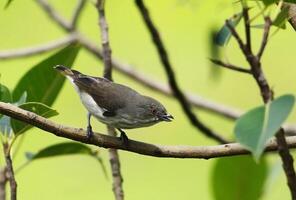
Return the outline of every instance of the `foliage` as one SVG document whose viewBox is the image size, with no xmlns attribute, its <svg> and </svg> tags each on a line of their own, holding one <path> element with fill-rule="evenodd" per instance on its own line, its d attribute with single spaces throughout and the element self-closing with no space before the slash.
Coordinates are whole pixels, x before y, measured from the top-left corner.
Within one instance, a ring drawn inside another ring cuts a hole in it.
<svg viewBox="0 0 296 200">
<path fill-rule="evenodd" d="M 258 160 L 262 153 L 267 142 L 272 138 L 282 125 L 287 118 L 291 111 L 293 107 L 295 100 L 294 96 L 290 95 L 284 95 L 267 104 L 253 109 L 249 111 L 237 120 L 234 131 L 238 142 L 245 146 L 245 147 L 251 151 L 255 159 Z"/>
<path fill-rule="evenodd" d="M 255 200 L 259 199 L 262 194 L 265 181 L 267 176 L 268 166 L 265 160 L 259 164 L 255 163 L 250 156 L 236 156 L 238 157 L 222 158 L 216 160 L 212 173 L 212 177 L 211 182 L 212 185 L 214 198 L 217 200 Z"/>
</svg>

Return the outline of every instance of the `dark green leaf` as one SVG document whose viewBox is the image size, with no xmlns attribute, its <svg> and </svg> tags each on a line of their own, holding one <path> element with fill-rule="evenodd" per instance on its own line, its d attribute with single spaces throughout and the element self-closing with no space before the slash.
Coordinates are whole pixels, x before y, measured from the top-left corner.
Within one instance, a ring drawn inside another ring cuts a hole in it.
<svg viewBox="0 0 296 200">
<path fill-rule="evenodd" d="M 234 131 L 238 142 L 244 146 L 251 151 L 255 159 L 258 160 L 260 157 L 264 149 L 266 144 L 275 134 L 279 129 L 290 113 L 293 107 L 295 100 L 294 95 L 284 95 L 265 105 L 266 106 L 261 106 L 251 110 L 239 118 L 236 123 Z"/>
<path fill-rule="evenodd" d="M 218 159 L 215 164 L 212 175 L 212 185 L 214 197 L 215 200 L 258 200 L 262 194 L 265 181 L 267 175 L 267 171 L 268 167 L 264 159 L 260 164 L 256 164 L 254 160 L 249 156 L 238 156 L 240 157 L 222 158 Z"/>
<path fill-rule="evenodd" d="M 29 102 L 18 106 L 21 108 L 35 113 L 46 118 L 48 118 L 57 115 L 58 113 L 57 111 L 52 109 L 46 105 L 38 102 Z M 13 119 L 11 120 L 11 125 L 15 135 L 19 135 L 23 133 L 29 129 L 33 127 L 32 126 L 26 123 Z"/>
<path fill-rule="evenodd" d="M 56 144 L 46 147 L 35 154 L 28 152 L 27 151 L 26 156 L 28 160 L 28 162 L 39 159 L 43 158 L 47 158 L 51 157 L 69 155 L 75 155 L 80 154 L 89 155 L 95 158 L 100 164 L 104 173 L 106 177 L 107 175 L 106 170 L 101 158 L 98 154 L 98 152 L 93 151 L 91 148 L 86 145 L 80 143 L 72 142 L 66 142 L 64 143 Z"/>
<path fill-rule="evenodd" d="M 77 55 L 80 47 L 76 44 L 77 45 L 71 45 L 63 49 L 36 65 L 24 75 L 18 83 L 13 93 L 13 99 L 19 99 L 26 90 L 28 95 L 27 100 L 29 102 L 40 102 L 50 106 L 52 105 L 57 96 L 60 91 L 65 79 L 66 78 L 55 71 L 57 70 L 53 70 L 53 66 L 60 64 L 71 67 L 72 66 Z"/>
<path fill-rule="evenodd" d="M 5 85 L 1 84 L 0 85 L 0 100 L 1 102 L 10 103 L 12 102 L 12 99 L 11 94 L 9 90 Z"/>
<path fill-rule="evenodd" d="M 229 29 L 225 24 L 220 30 L 217 34 L 215 38 L 215 44 L 219 45 L 220 46 L 225 46 L 228 42 L 231 36 L 231 33 Z M 234 27 L 238 24 L 242 17 L 242 13 L 237 13 L 239 14 L 234 15 L 230 20 L 231 25 Z"/>
<path fill-rule="evenodd" d="M 17 102 L 14 102 L 14 105 L 18 106 L 25 103 L 27 98 L 27 93 L 26 90 Z"/>
<path fill-rule="evenodd" d="M 265 6 L 269 6 L 270 5 L 278 2 L 280 0 L 263 0 L 263 2 Z"/>
<path fill-rule="evenodd" d="M 85 145 L 80 143 L 70 142 L 64 142 L 66 143 L 55 144 L 45 148 L 41 150 L 35 154 L 30 154 L 31 160 L 34 160 L 42 158 L 46 158 L 50 157 L 66 155 L 81 154 L 93 155 L 93 153 L 92 149 Z"/>
<path fill-rule="evenodd" d="M 285 7 L 282 9 L 281 10 L 273 21 L 272 24 L 273 25 L 283 29 L 287 28 L 286 27 L 286 23 L 289 17 L 289 8 L 287 7 Z"/>
</svg>

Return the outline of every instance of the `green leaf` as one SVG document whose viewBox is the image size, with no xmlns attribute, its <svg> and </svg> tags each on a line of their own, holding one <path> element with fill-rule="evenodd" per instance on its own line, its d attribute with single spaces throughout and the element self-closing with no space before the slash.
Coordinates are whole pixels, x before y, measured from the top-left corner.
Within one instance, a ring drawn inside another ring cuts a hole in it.
<svg viewBox="0 0 296 200">
<path fill-rule="evenodd" d="M 40 102 L 45 104 L 51 106 L 59 93 L 65 80 L 65 77 L 61 75 L 54 70 L 53 71 L 53 66 L 60 64 L 68 66 L 72 66 L 80 48 L 76 43 L 75 45 L 71 45 L 63 49 L 36 65 L 24 75 L 18 83 L 13 92 L 13 99 L 19 99 L 24 92 L 27 91 L 28 98 L 27 99 L 28 102 Z"/>
<path fill-rule="evenodd" d="M 38 159 L 51 157 L 58 156 L 69 155 L 78 154 L 82 154 L 93 155 L 93 152 L 91 148 L 87 146 L 80 143 L 72 142 L 64 142 L 66 143 L 55 144 L 47 147 L 41 150 L 35 154 L 32 154 L 28 157 L 27 155 L 27 158 L 32 157 L 31 158 L 30 160 L 34 160 Z"/>
<path fill-rule="evenodd" d="M 234 131 L 237 141 L 243 145 L 246 148 L 251 151 L 255 159 L 258 160 L 263 152 L 266 144 L 276 133 L 287 118 L 291 111 L 295 102 L 295 99 L 293 95 L 284 95 L 263 106 L 258 107 L 251 110 L 239 118 L 236 123 Z"/>
<path fill-rule="evenodd" d="M 25 103 L 27 98 L 27 92 L 25 91 L 18 101 L 14 102 L 14 105 L 18 106 Z"/>
<path fill-rule="evenodd" d="M 285 29 L 286 27 L 286 22 L 288 21 L 289 15 L 289 7 L 284 7 L 278 14 L 274 20 L 273 19 L 272 25 L 277 26 L 279 28 Z"/>
<path fill-rule="evenodd" d="M 11 132 L 11 121 L 10 123 L 11 118 L 7 116 L 2 116 L 0 119 L 0 131 L 3 135 L 10 136 Z"/>
<path fill-rule="evenodd" d="M 229 29 L 225 24 L 220 30 L 217 34 L 215 38 L 215 44 L 219 45 L 220 46 L 225 46 L 228 42 L 231 36 L 231 33 Z M 231 25 L 234 27 L 239 23 L 242 17 L 242 13 L 237 13 L 239 14 L 234 15 L 230 20 Z"/>
<path fill-rule="evenodd" d="M 43 158 L 47 158 L 59 156 L 72 155 L 78 155 L 76 154 L 84 155 L 88 155 L 95 158 L 100 164 L 104 173 L 106 177 L 107 175 L 106 169 L 105 167 L 100 156 L 99 156 L 97 151 L 93 151 L 90 147 L 81 143 L 73 142 L 66 142 L 62 143 L 56 144 L 46 147 L 35 154 L 28 152 L 26 154 L 26 158 L 28 159 L 28 163 L 25 164 L 27 164 L 32 161 Z"/>
<path fill-rule="evenodd" d="M 278 2 L 280 0 L 263 0 L 263 2 L 265 6 L 269 6 L 270 5 Z"/>
<path fill-rule="evenodd" d="M 20 105 L 19 107 L 25 110 L 33 112 L 43 117 L 47 118 L 58 115 L 58 113 L 57 111 L 52 109 L 46 105 L 38 102 L 30 102 Z M 11 125 L 15 135 L 19 135 L 23 133 L 29 129 L 33 127 L 32 126 L 26 123 L 19 121 L 15 119 L 11 119 Z"/>
<path fill-rule="evenodd" d="M 10 103 L 12 102 L 12 99 L 11 94 L 9 90 L 5 85 L 1 84 L 0 85 L 0 100 L 1 102 Z"/>
<path fill-rule="evenodd" d="M 213 190 L 214 200 L 258 200 L 263 192 L 264 184 L 267 177 L 268 166 L 264 159 L 260 164 L 256 164 L 254 160 L 249 156 L 236 156 L 238 157 L 224 158 L 217 159 L 212 172 L 212 177 L 211 182 Z"/>
</svg>

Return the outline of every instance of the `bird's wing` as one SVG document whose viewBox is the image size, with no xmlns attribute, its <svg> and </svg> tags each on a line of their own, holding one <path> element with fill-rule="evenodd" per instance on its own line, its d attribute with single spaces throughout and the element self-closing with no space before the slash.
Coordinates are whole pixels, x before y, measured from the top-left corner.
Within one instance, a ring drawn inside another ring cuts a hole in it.
<svg viewBox="0 0 296 200">
<path fill-rule="evenodd" d="M 106 116 L 112 116 L 116 115 L 117 110 L 122 108 L 126 105 L 128 96 L 129 95 L 139 94 L 137 92 L 125 86 L 114 83 L 104 78 L 84 76 L 82 75 L 74 78 L 74 82 L 78 87 L 80 90 L 84 91 L 90 95 L 92 97 L 99 107 L 103 108 L 107 111 L 103 114 Z"/>
</svg>

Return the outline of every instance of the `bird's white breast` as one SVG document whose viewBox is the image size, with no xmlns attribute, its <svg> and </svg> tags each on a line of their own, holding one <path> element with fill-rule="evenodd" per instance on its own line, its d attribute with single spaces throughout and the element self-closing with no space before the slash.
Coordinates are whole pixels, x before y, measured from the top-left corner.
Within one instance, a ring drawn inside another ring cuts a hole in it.
<svg viewBox="0 0 296 200">
<path fill-rule="evenodd" d="M 67 76 L 67 77 L 73 85 L 75 89 L 79 95 L 81 100 L 83 104 L 90 113 L 94 116 L 100 119 L 104 119 L 105 117 L 103 116 L 104 110 L 105 109 L 100 108 L 91 96 L 85 92 L 81 91 L 76 85 L 71 77 Z"/>
<path fill-rule="evenodd" d="M 93 115 L 98 118 L 103 118 L 101 119 L 106 118 L 103 116 L 104 110 L 105 109 L 100 108 L 94 100 L 90 95 L 84 92 L 79 92 L 80 97 L 82 102 L 89 112 Z"/>
</svg>

